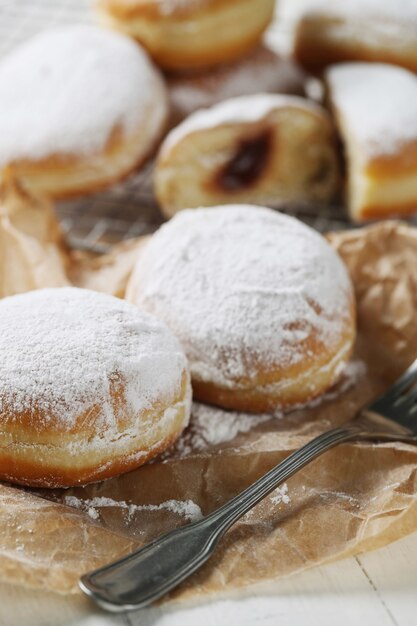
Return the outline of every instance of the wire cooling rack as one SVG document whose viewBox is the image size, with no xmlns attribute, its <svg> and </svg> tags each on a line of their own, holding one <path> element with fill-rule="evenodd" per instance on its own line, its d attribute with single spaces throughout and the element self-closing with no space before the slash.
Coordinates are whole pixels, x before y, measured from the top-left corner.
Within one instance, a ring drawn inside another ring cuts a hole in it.
<svg viewBox="0 0 417 626">
<path fill-rule="evenodd" d="M 122 183 L 110 189 L 76 201 L 58 203 L 57 210 L 64 231 L 71 246 L 100 252 L 105 251 L 113 243 L 153 232 L 163 220 L 152 194 L 152 164 L 148 164 L 145 168 Z M 85 23 L 94 23 L 94 16 L 90 0 L 0 0 L 0 58 L 14 47 L 36 33 L 47 28 L 64 24 Z M 343 210 L 337 207 L 301 205 L 293 206 L 283 204 L 280 208 L 288 213 L 296 216 L 320 231 L 343 229 L 349 225 Z M 285 50 L 288 46 L 292 28 L 292 19 L 296 10 L 305 0 L 281 0 L 280 7 L 282 13 L 274 23 L 268 33 L 268 39 L 277 49 Z"/>
</svg>

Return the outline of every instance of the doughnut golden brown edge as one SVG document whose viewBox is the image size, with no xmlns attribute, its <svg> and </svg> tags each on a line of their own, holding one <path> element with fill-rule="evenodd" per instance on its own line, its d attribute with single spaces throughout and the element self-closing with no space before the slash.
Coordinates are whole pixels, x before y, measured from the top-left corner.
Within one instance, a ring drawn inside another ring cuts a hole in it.
<svg viewBox="0 0 417 626">
<path fill-rule="evenodd" d="M 149 52 L 157 64 L 166 69 L 187 70 L 218 65 L 239 58 L 256 46 L 272 19 L 275 5 L 275 0 L 205 0 L 199 3 L 192 0 L 170 3 L 164 0 L 98 0 L 96 7 L 100 20 L 104 24 L 121 31 L 138 40 Z"/>
<path fill-rule="evenodd" d="M 97 153 L 88 155 L 77 155 L 71 154 L 65 155 L 55 154 L 42 159 L 21 159 L 13 161 L 11 165 L 15 174 L 19 179 L 24 181 L 26 186 L 35 192 L 43 193 L 56 200 L 64 200 L 94 193 L 121 181 L 139 168 L 154 152 L 158 145 L 168 118 L 167 112 L 157 138 L 153 131 L 149 132 L 149 126 L 145 118 L 133 133 L 126 137 L 117 126 L 112 131 L 105 147 Z M 167 95 L 161 92 L 160 96 L 168 112 Z"/>
<path fill-rule="evenodd" d="M 137 468 L 169 447 L 189 422 L 191 401 L 190 375 L 187 360 L 177 340 L 164 324 L 120 299 L 89 290 L 66 287 L 36 290 L 0 300 L 1 353 L 0 365 L 0 479 L 23 485 L 49 488 L 73 486 L 103 480 Z"/>
<path fill-rule="evenodd" d="M 137 468 L 167 449 L 180 435 L 188 418 L 186 412 L 186 402 L 189 395 L 189 380 L 185 372 L 180 387 L 174 401 L 168 405 L 157 404 L 150 410 L 138 416 L 128 415 L 118 421 L 118 432 L 105 450 L 97 450 L 89 449 L 75 457 L 68 454 L 69 448 L 94 438 L 96 434 L 94 423 L 96 407 L 92 407 L 84 413 L 79 415 L 73 430 L 69 433 L 60 429 L 57 423 L 35 435 L 39 423 L 43 420 L 44 416 L 41 409 L 15 414 L 14 423 L 2 424 L 0 435 L 0 479 L 27 486 L 52 487 L 66 487 L 100 481 Z M 138 429 L 136 435 L 127 440 L 121 437 L 122 432 L 132 427 L 138 419 L 150 421 L 154 426 L 151 437 Z M 124 401 L 125 388 L 111 388 L 111 395 L 114 405 L 119 410 Z M 164 413 L 169 410 L 175 412 L 175 418 L 171 420 L 168 429 L 163 420 Z M 48 448 L 48 459 L 42 452 Z M 39 462 L 41 456 L 43 461 Z"/>
<path fill-rule="evenodd" d="M 340 372 L 351 357 L 356 334 L 355 327 L 355 308 L 353 298 L 349 310 L 350 319 L 345 324 L 336 350 L 329 350 L 315 340 L 314 336 L 309 337 L 305 345 L 305 358 L 298 364 L 287 368 L 264 366 L 259 362 L 256 380 L 242 379 L 236 382 L 237 389 L 231 389 L 215 384 L 193 378 L 193 389 L 194 397 L 200 401 L 230 409 L 258 413 L 273 411 L 277 409 L 283 410 L 303 405 L 324 393 L 328 389 L 339 379 Z"/>
</svg>

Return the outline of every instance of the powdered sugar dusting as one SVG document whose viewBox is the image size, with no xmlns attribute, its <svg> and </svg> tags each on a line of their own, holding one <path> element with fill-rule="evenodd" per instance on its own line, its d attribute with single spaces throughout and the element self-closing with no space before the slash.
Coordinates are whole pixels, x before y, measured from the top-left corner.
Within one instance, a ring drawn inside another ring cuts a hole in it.
<svg viewBox="0 0 417 626">
<path fill-rule="evenodd" d="M 297 220 L 265 208 L 249 206 L 230 206 L 182 211 L 156 233 L 145 248 L 134 271 L 128 291 L 128 298 L 164 320 L 180 340 L 190 361 L 194 379 L 214 382 L 223 386 L 237 388 L 257 373 L 260 363 L 265 367 L 288 366 L 310 357 L 306 343 L 311 334 L 328 348 L 340 341 L 340 334 L 350 315 L 351 285 L 345 268 L 339 257 L 320 235 Z"/>
<path fill-rule="evenodd" d="M 119 501 L 106 497 L 95 497 L 91 499 L 83 500 L 75 496 L 64 496 L 64 502 L 66 505 L 86 511 L 92 519 L 98 519 L 100 515 L 100 509 L 103 508 L 113 507 L 122 509 L 126 511 L 129 522 L 137 512 L 144 511 L 157 511 L 166 510 L 183 517 L 189 521 L 197 521 L 203 517 L 201 509 L 196 503 L 191 500 L 182 501 L 172 499 L 157 505 L 147 504 L 149 505 L 139 505 L 123 501 Z"/>
<path fill-rule="evenodd" d="M 272 416 L 265 414 L 249 414 L 232 411 L 226 411 L 213 407 L 194 402 L 192 411 L 193 419 L 193 424 L 196 434 L 208 445 L 217 445 L 232 440 L 239 434 L 248 432 L 258 425 L 270 419 Z"/>
<path fill-rule="evenodd" d="M 283 94 L 276 94 L 262 93 L 231 98 L 209 108 L 196 111 L 169 133 L 161 147 L 161 154 L 165 155 L 180 141 L 186 136 L 192 133 L 222 125 L 240 123 L 251 123 L 259 121 L 276 109 L 287 107 L 292 107 L 308 111 L 325 118 L 327 115 L 323 108 L 317 104 L 301 97 Z"/>
<path fill-rule="evenodd" d="M 0 411 L 3 421 L 18 421 L 23 411 L 34 415 L 34 426 L 39 432 L 53 424 L 58 431 L 71 431 L 80 419 L 84 419 L 95 428 L 97 435 L 91 442 L 106 446 L 106 439 L 101 435 L 116 425 L 119 417 L 126 420 L 126 428 L 133 427 L 131 422 L 158 400 L 168 405 L 177 398 L 183 374 L 187 368 L 186 359 L 176 339 L 160 321 L 119 299 L 92 291 L 72 288 L 38 290 L 0 300 Z M 121 409 L 113 396 L 123 385 L 124 401 Z M 145 419 L 143 427 L 150 428 Z"/>
<path fill-rule="evenodd" d="M 393 153 L 409 142 L 417 140 L 417 77 L 407 70 L 387 64 L 365 63 L 346 63 L 331 67 L 326 74 L 332 101 L 348 134 L 370 155 L 387 154 Z"/>
<path fill-rule="evenodd" d="M 286 483 L 283 484 L 283 485 L 275 489 L 271 497 L 271 503 L 277 505 L 282 503 L 285 504 L 289 504 L 291 501 L 291 499 L 288 492 L 288 487 Z"/>
<path fill-rule="evenodd" d="M 192 418 L 188 429 L 182 435 L 173 448 L 166 453 L 167 458 L 188 456 L 193 453 L 200 452 L 214 446 L 232 441 L 240 434 L 248 433 L 257 426 L 270 420 L 273 416 L 269 414 L 250 414 L 226 410 L 194 402 L 192 408 Z M 277 412 L 274 416 L 282 415 Z"/>
<path fill-rule="evenodd" d="M 102 150 L 115 128 L 127 134 L 137 129 L 142 119 L 158 128 L 165 115 L 165 92 L 162 80 L 143 50 L 128 38 L 116 33 L 89 26 L 80 25 L 56 29 L 41 33 L 3 58 L 0 68 L 0 165 L 21 158 L 41 159 L 52 154 L 89 154 Z"/>
</svg>

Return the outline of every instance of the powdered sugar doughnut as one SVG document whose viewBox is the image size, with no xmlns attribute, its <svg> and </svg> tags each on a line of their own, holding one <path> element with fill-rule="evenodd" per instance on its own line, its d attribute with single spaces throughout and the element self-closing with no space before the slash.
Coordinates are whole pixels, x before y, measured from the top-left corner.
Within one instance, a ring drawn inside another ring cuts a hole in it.
<svg viewBox="0 0 417 626">
<path fill-rule="evenodd" d="M 3 58 L 0 65 L 0 168 L 12 163 L 17 176 L 31 187 L 57 197 L 89 192 L 118 180 L 140 164 L 153 148 L 162 131 L 167 115 L 167 96 L 163 80 L 140 47 L 124 36 L 89 26 L 71 26 L 43 32 Z"/>
<path fill-rule="evenodd" d="M 169 69 L 192 69 L 217 65 L 239 58 L 256 46 L 273 17 L 275 0 L 98 0 L 95 5 L 102 23 L 125 33 L 136 39 L 145 47 L 160 66 Z"/>
<path fill-rule="evenodd" d="M 155 192 L 164 214 L 169 217 L 186 207 L 210 206 L 229 203 L 249 202 L 274 206 L 283 200 L 327 202 L 335 195 L 339 184 L 339 174 L 334 132 L 330 117 L 322 107 L 304 98 L 279 94 L 257 94 L 234 98 L 193 114 L 169 133 L 160 148 L 155 171 Z"/>
<path fill-rule="evenodd" d="M 181 212 L 159 230 L 144 247 L 128 285 L 127 298 L 166 322 L 179 339 L 189 359 L 195 398 L 206 402 L 243 411 L 263 411 L 302 403 L 320 394 L 337 380 L 351 353 L 355 332 L 353 291 L 346 270 L 340 258 L 319 234 L 297 220 L 265 208 L 241 205 Z"/>
<path fill-rule="evenodd" d="M 347 202 L 352 219 L 360 222 L 371 219 L 413 214 L 417 213 L 417 78 L 414 73 L 393 65 L 373 63 L 345 63 L 330 67 L 326 73 L 328 96 L 344 144 L 347 163 Z"/>
<path fill-rule="evenodd" d="M 0 300 L 0 479 L 27 485 L 50 487 L 67 486 L 100 480 L 137 467 L 163 450 L 174 441 L 188 422 L 190 410 L 190 386 L 187 362 L 178 342 L 163 323 L 123 301 L 107 295 L 75 288 L 43 289 Z"/>
<path fill-rule="evenodd" d="M 413 0 L 331 0 L 309 0 L 301 11 L 295 34 L 294 53 L 298 61 L 311 72 L 319 72 L 328 65 L 344 61 L 366 61 L 390 63 L 402 66 L 417 73 L 417 3 Z"/>
<path fill-rule="evenodd" d="M 281 93 L 301 95 L 305 95 L 305 88 L 306 76 L 302 69 L 291 59 L 282 57 L 266 45 L 261 45 L 245 57 L 230 64 L 224 65 L 205 72 L 177 75 L 168 75 L 167 81 L 171 107 L 171 119 L 173 124 L 181 121 L 196 110 L 208 107 L 227 99 L 239 96 L 260 93 Z"/>
</svg>

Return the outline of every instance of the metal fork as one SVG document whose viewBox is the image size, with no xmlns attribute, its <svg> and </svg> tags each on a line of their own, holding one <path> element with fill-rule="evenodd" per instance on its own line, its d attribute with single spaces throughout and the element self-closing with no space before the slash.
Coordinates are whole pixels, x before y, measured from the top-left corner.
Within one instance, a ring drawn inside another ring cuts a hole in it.
<svg viewBox="0 0 417 626">
<path fill-rule="evenodd" d="M 315 458 L 336 445 L 348 441 L 372 440 L 417 442 L 417 359 L 386 393 L 367 407 L 362 409 L 351 422 L 320 435 L 293 453 L 246 489 L 220 508 L 198 521 L 168 533 L 141 549 L 113 563 L 83 576 L 79 583 L 82 590 L 104 609 L 114 612 L 134 610 L 147 606 L 164 595 L 201 567 L 210 557 L 223 534 L 241 517 L 278 486 Z"/>
</svg>

